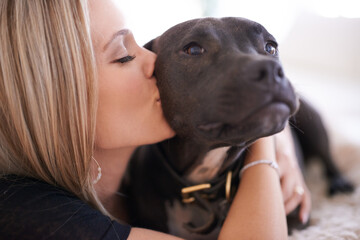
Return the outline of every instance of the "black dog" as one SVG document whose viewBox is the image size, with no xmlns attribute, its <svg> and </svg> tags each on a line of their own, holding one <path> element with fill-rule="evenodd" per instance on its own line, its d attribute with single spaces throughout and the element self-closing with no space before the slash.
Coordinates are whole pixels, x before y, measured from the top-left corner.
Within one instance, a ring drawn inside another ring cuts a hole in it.
<svg viewBox="0 0 360 240">
<path fill-rule="evenodd" d="M 242 166 L 247 147 L 258 138 L 274 134 L 282 130 L 292 115 L 297 111 L 299 101 L 291 85 L 285 76 L 279 60 L 276 40 L 260 24 L 241 18 L 205 18 L 188 21 L 175 26 L 144 46 L 158 54 L 155 70 L 165 117 L 178 135 L 174 138 L 154 145 L 138 148 L 131 161 L 121 190 L 127 197 L 126 208 L 129 212 L 129 223 L 135 226 L 140 226 L 174 234 L 189 239 L 216 239 L 239 181 L 238 173 Z M 343 191 L 352 191 L 352 185 L 344 180 L 335 166 L 330 155 L 327 135 L 319 115 L 301 99 L 301 103 L 298 113 L 290 120 L 295 130 L 299 129 L 296 134 L 304 156 L 317 155 L 325 162 L 327 176 L 330 181 L 330 192 Z"/>
</svg>

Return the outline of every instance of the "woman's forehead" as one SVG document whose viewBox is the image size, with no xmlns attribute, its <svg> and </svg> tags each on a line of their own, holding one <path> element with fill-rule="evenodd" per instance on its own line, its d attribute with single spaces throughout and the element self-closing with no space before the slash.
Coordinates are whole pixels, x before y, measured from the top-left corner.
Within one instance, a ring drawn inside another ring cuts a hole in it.
<svg viewBox="0 0 360 240">
<path fill-rule="evenodd" d="M 119 1 L 115 0 L 89 0 L 89 8 L 91 31 L 91 35 L 95 48 L 102 48 L 106 45 L 108 41 L 110 41 L 114 34 L 124 28 L 125 22 L 120 6 Z"/>
</svg>

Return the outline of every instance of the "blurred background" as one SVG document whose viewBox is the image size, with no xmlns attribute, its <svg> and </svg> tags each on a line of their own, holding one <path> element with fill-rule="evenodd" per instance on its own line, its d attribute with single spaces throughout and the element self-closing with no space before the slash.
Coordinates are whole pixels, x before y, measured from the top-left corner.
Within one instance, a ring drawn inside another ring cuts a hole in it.
<svg viewBox="0 0 360 240">
<path fill-rule="evenodd" d="M 284 66 L 285 72 L 299 93 L 311 101 L 322 114 L 325 122 L 333 136 L 334 144 L 351 144 L 360 150 L 360 0 L 343 0 L 339 1 L 327 0 L 274 0 L 270 1 L 262 0 L 135 0 L 120 0 L 128 26 L 133 32 L 138 43 L 142 45 L 159 35 L 173 25 L 193 18 L 234 16 L 247 18 L 259 22 L 278 40 L 281 60 Z"/>
</svg>

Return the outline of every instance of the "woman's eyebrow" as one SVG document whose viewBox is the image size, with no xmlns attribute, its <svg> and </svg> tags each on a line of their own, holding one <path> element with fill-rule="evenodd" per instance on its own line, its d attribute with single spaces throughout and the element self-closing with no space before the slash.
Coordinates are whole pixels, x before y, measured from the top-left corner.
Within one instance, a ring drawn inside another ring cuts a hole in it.
<svg viewBox="0 0 360 240">
<path fill-rule="evenodd" d="M 130 30 L 128 29 L 124 29 L 120 30 L 114 33 L 111 38 L 108 42 L 109 43 L 106 43 L 103 49 L 103 51 L 105 51 L 111 43 L 119 37 L 122 36 L 129 34 Z"/>
</svg>

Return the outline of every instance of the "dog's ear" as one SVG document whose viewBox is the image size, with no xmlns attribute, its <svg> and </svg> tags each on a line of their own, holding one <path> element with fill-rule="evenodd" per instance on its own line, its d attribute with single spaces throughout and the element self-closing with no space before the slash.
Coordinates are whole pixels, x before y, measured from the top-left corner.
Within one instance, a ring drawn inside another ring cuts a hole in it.
<svg viewBox="0 0 360 240">
<path fill-rule="evenodd" d="M 145 48 L 151 51 L 152 51 L 153 43 L 155 39 L 154 39 L 150 41 L 143 46 Z"/>
<path fill-rule="evenodd" d="M 157 39 L 159 38 L 156 38 L 152 40 L 145 44 L 143 47 L 155 53 L 156 53 L 157 49 L 156 47 Z"/>
</svg>

